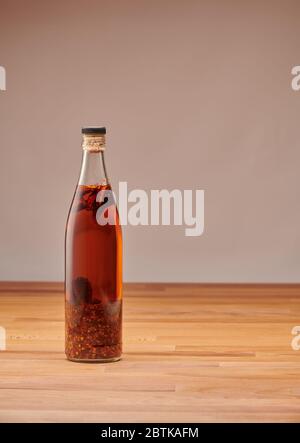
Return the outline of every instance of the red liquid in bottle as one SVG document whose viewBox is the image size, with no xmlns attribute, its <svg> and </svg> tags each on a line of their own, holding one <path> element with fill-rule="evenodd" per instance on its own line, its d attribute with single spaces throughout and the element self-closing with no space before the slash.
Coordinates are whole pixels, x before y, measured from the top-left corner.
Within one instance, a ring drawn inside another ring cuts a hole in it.
<svg viewBox="0 0 300 443">
<path fill-rule="evenodd" d="M 100 225 L 97 220 L 97 212 L 107 201 L 99 199 L 99 191 L 110 191 L 110 185 L 79 185 L 76 190 L 68 218 L 66 237 L 66 276 L 65 280 L 66 344 L 66 354 L 69 359 L 81 361 L 110 361 L 119 359 L 121 355 L 122 325 L 122 237 L 117 210 L 114 204 L 115 224 Z M 103 211 L 108 211 L 107 207 Z"/>
</svg>

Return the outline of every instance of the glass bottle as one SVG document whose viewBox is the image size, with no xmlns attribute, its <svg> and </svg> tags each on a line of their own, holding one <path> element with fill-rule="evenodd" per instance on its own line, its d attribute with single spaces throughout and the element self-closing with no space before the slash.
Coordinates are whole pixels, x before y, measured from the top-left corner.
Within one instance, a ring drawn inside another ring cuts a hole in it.
<svg viewBox="0 0 300 443">
<path fill-rule="evenodd" d="M 65 240 L 65 315 L 66 337 L 65 349 L 67 358 L 73 361 L 104 362 L 115 361 L 121 359 L 122 343 L 122 236 L 120 223 L 115 201 L 107 175 L 104 158 L 106 129 L 102 127 L 82 128 L 83 140 L 83 153 L 81 170 L 78 184 L 75 191 L 68 217 Z"/>
</svg>

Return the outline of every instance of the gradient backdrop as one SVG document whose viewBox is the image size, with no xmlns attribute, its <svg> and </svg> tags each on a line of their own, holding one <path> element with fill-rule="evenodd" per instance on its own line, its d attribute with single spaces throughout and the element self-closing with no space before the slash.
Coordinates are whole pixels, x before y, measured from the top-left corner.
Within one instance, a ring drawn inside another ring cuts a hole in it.
<svg viewBox="0 0 300 443">
<path fill-rule="evenodd" d="M 185 237 L 182 227 L 125 227 L 124 232 L 124 280 L 129 281 L 243 282 L 300 282 L 300 209 L 299 192 L 300 150 L 300 93 L 291 89 L 291 68 L 300 64 L 300 1 L 176 0 L 90 0 L 72 1 L 0 0 L 0 63 L 7 71 L 7 90 L 0 93 L 0 200 L 1 204 L 0 245 L 0 280 L 63 280 L 63 249 L 65 221 L 79 171 L 81 158 L 81 125 L 104 124 L 108 127 L 107 165 L 114 186 L 125 179 L 130 189 L 205 189 L 205 234 L 201 237 Z"/>
</svg>

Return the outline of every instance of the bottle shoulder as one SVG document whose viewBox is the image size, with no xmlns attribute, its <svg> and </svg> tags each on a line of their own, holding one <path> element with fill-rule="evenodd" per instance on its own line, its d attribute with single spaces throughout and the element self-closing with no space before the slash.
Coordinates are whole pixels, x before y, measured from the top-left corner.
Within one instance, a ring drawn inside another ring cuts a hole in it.
<svg viewBox="0 0 300 443">
<path fill-rule="evenodd" d="M 99 229 L 116 227 L 120 230 L 119 216 L 115 198 L 110 184 L 101 185 L 78 185 L 75 192 L 70 208 L 67 220 L 67 230 L 78 229 Z"/>
</svg>

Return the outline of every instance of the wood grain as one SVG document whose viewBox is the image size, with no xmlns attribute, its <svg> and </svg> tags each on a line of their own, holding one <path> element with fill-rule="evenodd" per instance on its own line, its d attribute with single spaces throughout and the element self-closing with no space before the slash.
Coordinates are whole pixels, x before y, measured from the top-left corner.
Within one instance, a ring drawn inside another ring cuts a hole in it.
<svg viewBox="0 0 300 443">
<path fill-rule="evenodd" d="M 59 283 L 17 283 L 1 282 L 0 287 L 0 325 L 7 329 L 7 351 L 0 351 L 0 422 L 178 422 L 268 422 L 300 422 L 300 353 L 291 349 L 291 329 L 300 323 L 300 285 L 228 285 L 126 284 L 124 292 L 124 356 L 121 362 L 109 364 L 81 364 L 67 361 L 64 356 L 64 331 L 63 286 Z"/>
</svg>

